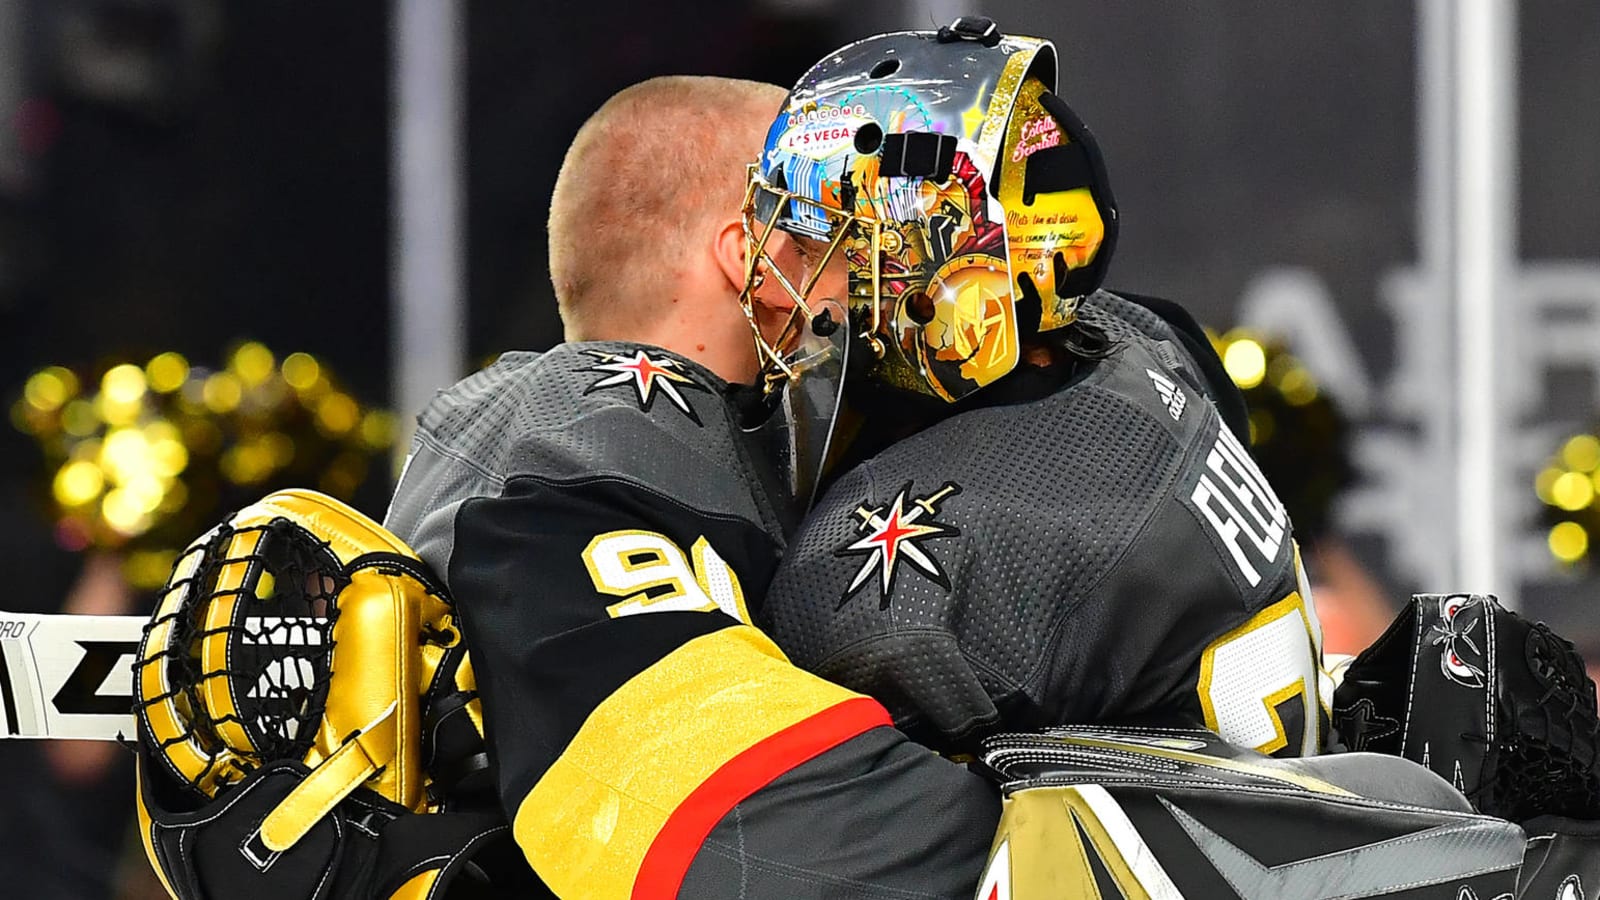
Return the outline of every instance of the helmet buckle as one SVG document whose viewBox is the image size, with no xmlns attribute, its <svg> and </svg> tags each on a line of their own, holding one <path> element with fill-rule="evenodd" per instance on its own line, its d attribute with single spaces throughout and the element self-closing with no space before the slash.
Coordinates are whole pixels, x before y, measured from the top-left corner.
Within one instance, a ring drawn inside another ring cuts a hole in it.
<svg viewBox="0 0 1600 900">
<path fill-rule="evenodd" d="M 942 26 L 937 33 L 937 40 L 941 43 L 952 43 L 963 40 L 977 42 L 986 47 L 997 46 L 1002 36 L 993 20 L 982 16 L 960 16 L 949 26 Z"/>
</svg>

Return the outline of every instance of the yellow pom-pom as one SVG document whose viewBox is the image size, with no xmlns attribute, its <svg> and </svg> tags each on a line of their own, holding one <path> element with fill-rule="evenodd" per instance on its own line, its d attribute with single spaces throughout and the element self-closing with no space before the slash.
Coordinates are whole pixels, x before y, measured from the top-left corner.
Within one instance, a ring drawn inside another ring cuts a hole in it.
<svg viewBox="0 0 1600 900">
<path fill-rule="evenodd" d="M 1243 389 L 1250 389 L 1259 385 L 1265 377 L 1266 369 L 1266 357 L 1262 346 L 1255 340 L 1248 338 L 1240 338 L 1229 343 L 1223 355 L 1224 367 L 1234 382 Z"/>
<path fill-rule="evenodd" d="M 1569 564 L 1577 562 L 1586 555 L 1588 547 L 1588 533 L 1584 527 L 1575 522 L 1560 522 L 1550 530 L 1548 537 L 1548 545 L 1551 552 L 1557 559 Z"/>
</svg>

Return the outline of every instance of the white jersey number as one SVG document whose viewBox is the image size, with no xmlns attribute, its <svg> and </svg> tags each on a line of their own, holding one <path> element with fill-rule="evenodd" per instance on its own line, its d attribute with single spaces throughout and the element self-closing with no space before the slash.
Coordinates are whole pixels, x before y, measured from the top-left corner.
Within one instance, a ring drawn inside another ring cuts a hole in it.
<svg viewBox="0 0 1600 900">
<path fill-rule="evenodd" d="M 650 531 L 624 530 L 595 536 L 581 554 L 595 587 L 599 592 L 627 598 L 606 608 L 612 617 L 655 612 L 720 610 L 749 625 L 751 621 L 737 576 L 702 535 L 691 547 L 688 556 L 666 536 Z"/>
<path fill-rule="evenodd" d="M 1269 754 L 1295 743 L 1300 755 L 1313 755 L 1320 751 L 1320 672 L 1318 628 L 1299 591 L 1259 611 L 1245 623 L 1216 639 L 1202 654 L 1198 693 L 1207 726 L 1228 741 Z M 1289 700 L 1297 700 L 1303 712 L 1304 729 L 1299 734 L 1289 734 L 1277 710 Z"/>
</svg>

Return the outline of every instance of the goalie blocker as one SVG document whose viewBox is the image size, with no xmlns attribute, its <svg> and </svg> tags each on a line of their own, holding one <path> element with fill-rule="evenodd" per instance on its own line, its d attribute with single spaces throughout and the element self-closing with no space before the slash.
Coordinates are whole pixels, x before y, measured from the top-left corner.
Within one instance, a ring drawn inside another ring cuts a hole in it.
<svg viewBox="0 0 1600 900">
<path fill-rule="evenodd" d="M 1541 623 L 1533 623 L 1502 607 L 1491 594 L 1417 594 L 1384 634 L 1350 664 L 1335 695 L 1333 721 L 1341 741 L 1352 750 L 1394 754 L 1422 764 L 1450 782 L 1480 811 L 1521 823 L 1531 837 L 1518 896 L 1581 898 L 1581 881 L 1588 880 L 1591 893 L 1600 879 L 1600 787 L 1600 719 L 1597 715 L 1595 687 L 1573 645 Z"/>
<path fill-rule="evenodd" d="M 280 491 L 237 513 L 191 545 L 179 561 L 140 644 L 133 672 L 138 738 L 138 809 L 145 850 L 171 896 L 182 900 L 221 898 L 481 898 L 550 896 L 523 860 L 493 794 L 472 672 L 448 597 L 421 561 L 397 538 L 351 508 L 312 491 Z"/>
</svg>

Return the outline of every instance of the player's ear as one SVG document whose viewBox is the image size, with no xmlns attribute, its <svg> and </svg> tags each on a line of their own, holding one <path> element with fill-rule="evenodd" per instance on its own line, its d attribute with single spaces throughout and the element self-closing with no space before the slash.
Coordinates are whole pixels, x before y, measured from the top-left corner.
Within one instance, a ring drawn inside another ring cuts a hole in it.
<svg viewBox="0 0 1600 900">
<path fill-rule="evenodd" d="M 743 290 L 745 282 L 745 265 L 748 251 L 743 224 L 738 218 L 730 218 L 719 225 L 714 233 L 712 252 L 719 270 L 727 281 L 730 289 L 736 295 Z"/>
<path fill-rule="evenodd" d="M 714 235 L 713 252 L 718 268 L 732 292 L 737 295 L 744 290 L 749 247 L 743 223 L 738 219 L 731 219 L 720 225 Z M 775 264 L 771 261 L 786 250 L 788 237 L 780 232 L 775 232 L 767 239 L 765 256 L 758 264 L 752 296 L 757 314 L 786 315 L 795 305 L 792 298 L 783 290 L 760 290 L 766 278 L 765 270 Z"/>
</svg>

